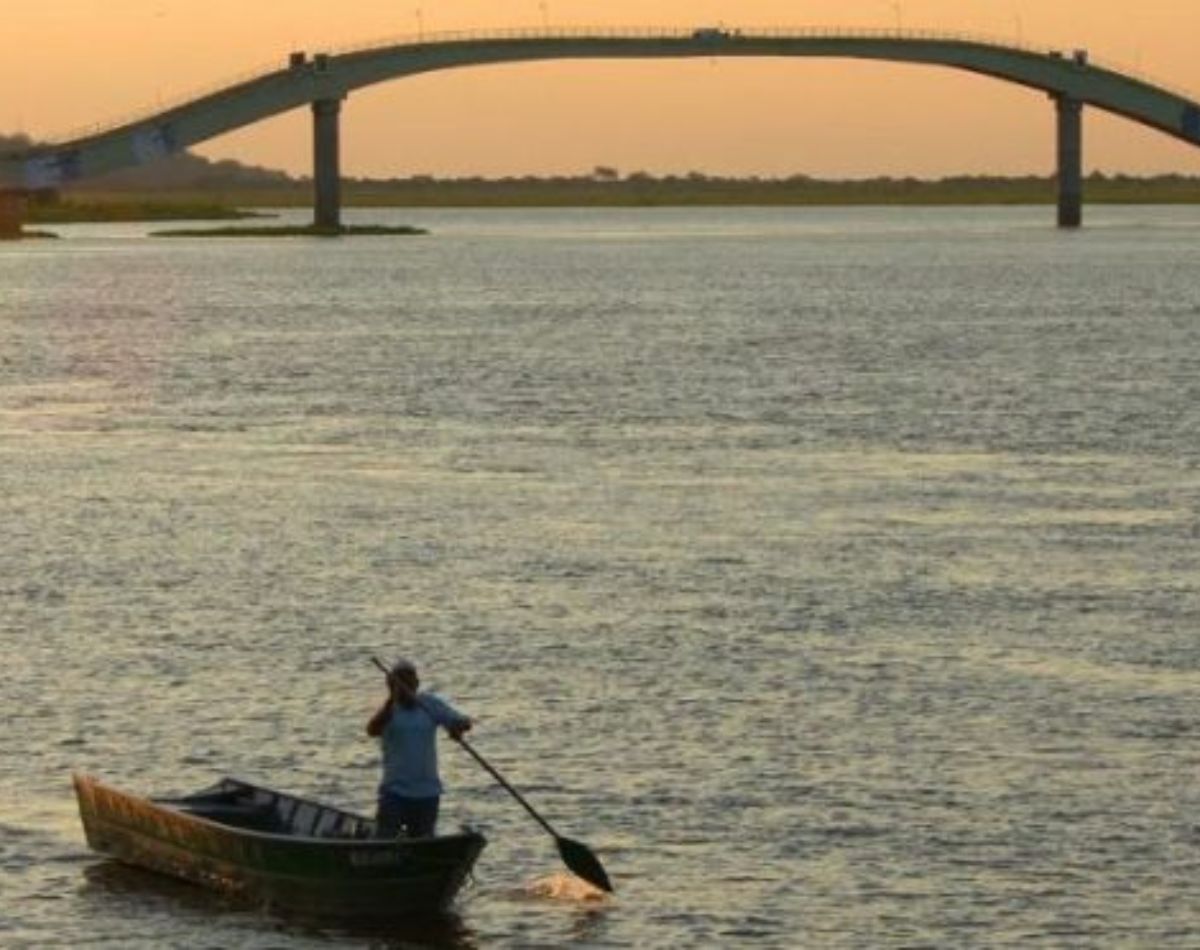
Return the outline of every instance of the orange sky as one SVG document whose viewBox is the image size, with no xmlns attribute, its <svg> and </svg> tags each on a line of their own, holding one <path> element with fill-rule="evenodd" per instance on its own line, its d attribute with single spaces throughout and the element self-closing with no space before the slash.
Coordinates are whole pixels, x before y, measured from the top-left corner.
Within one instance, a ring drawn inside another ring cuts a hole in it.
<svg viewBox="0 0 1200 950">
<path fill-rule="evenodd" d="M 669 61 L 658 62 L 582 62 L 499 66 L 438 73 L 390 83 L 351 95 L 344 113 L 344 170 L 351 175 L 578 173 L 602 164 L 630 171 L 854 177 L 889 174 L 931 177 L 960 173 L 1047 173 L 1052 165 L 1053 112 L 1045 96 L 987 79 L 927 67 L 817 60 Z M 1200 95 L 1200 0 L 662 0 L 512 0 L 5 0 L 0 77 L 0 130 L 47 136 L 122 115 L 284 60 L 289 49 L 315 50 L 425 31 L 551 25 L 783 26 L 920 27 L 964 31 L 1047 46 L 1087 47 L 1097 59 L 1137 69 L 1162 83 Z M 1200 150 L 1091 110 L 1087 124 L 1086 166 L 1108 172 L 1200 174 Z M 309 119 L 300 111 L 213 141 L 199 151 L 304 173 L 309 170 Z"/>
</svg>

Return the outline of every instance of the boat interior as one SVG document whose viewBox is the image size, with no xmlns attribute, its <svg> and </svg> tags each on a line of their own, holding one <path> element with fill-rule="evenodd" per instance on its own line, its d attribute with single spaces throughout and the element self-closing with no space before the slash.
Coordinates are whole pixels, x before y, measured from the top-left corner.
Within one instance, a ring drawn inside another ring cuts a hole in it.
<svg viewBox="0 0 1200 950">
<path fill-rule="evenodd" d="M 226 777 L 210 788 L 183 797 L 155 799 L 157 804 L 229 826 L 263 833 L 325 839 L 366 840 L 374 836 L 376 822 L 365 817 L 326 805 Z"/>
</svg>

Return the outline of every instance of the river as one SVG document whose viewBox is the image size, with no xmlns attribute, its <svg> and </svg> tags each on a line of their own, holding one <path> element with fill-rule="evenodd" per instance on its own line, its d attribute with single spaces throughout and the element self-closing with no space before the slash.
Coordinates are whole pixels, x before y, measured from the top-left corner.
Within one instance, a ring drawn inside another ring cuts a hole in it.
<svg viewBox="0 0 1200 950">
<path fill-rule="evenodd" d="M 1045 208 L 353 212 L 351 218 L 427 226 L 429 237 L 345 240 L 154 240 L 141 225 L 62 226 L 63 240 L 0 246 L 0 699 L 0 947 L 676 947 L 852 948 L 1083 947 L 1195 948 L 1200 941 L 1200 209 L 1092 208 L 1083 232 L 1057 233 Z M 379 755 L 362 728 L 382 695 L 370 655 L 415 659 L 427 684 L 478 720 L 473 742 L 565 833 L 601 856 L 618 890 L 609 903 L 572 899 L 551 841 L 466 755 L 443 743 L 443 829 L 471 823 L 490 837 L 475 878 L 445 929 L 370 935 L 279 918 L 100 861 L 84 845 L 69 781 L 80 770 L 145 794 L 191 791 L 226 773 L 370 811 Z"/>
</svg>

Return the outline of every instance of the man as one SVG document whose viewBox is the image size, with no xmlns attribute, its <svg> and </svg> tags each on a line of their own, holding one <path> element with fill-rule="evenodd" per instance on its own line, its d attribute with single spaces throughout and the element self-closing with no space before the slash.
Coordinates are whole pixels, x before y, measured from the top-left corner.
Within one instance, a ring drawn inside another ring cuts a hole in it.
<svg viewBox="0 0 1200 950">
<path fill-rule="evenodd" d="M 472 721 L 432 693 L 420 693 L 417 671 L 411 661 L 401 660 L 392 666 L 388 679 L 389 696 L 367 724 L 367 735 L 381 739 L 383 755 L 383 776 L 379 789 L 377 817 L 377 836 L 391 838 L 403 833 L 410 837 L 432 837 L 435 832 L 442 788 L 437 766 L 436 737 L 438 725 L 444 727 L 455 740 L 472 728 Z"/>
</svg>

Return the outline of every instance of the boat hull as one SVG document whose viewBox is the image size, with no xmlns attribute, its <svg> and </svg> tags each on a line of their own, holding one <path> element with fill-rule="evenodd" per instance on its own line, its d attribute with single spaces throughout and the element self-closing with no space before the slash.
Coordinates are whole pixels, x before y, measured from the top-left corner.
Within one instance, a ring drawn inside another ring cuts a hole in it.
<svg viewBox="0 0 1200 950">
<path fill-rule="evenodd" d="M 227 779 L 213 790 L 168 804 L 126 793 L 86 776 L 75 776 L 74 783 L 86 839 L 93 850 L 118 860 L 192 882 L 248 902 L 298 914 L 370 922 L 445 912 L 465 881 L 486 840 L 475 831 L 427 839 L 382 840 L 365 837 L 374 830 L 371 820 L 307 801 L 290 811 L 310 816 L 317 834 L 302 834 L 280 814 L 301 800 Z M 231 795 L 230 788 L 246 788 L 245 805 L 210 805 L 215 794 Z"/>
</svg>

